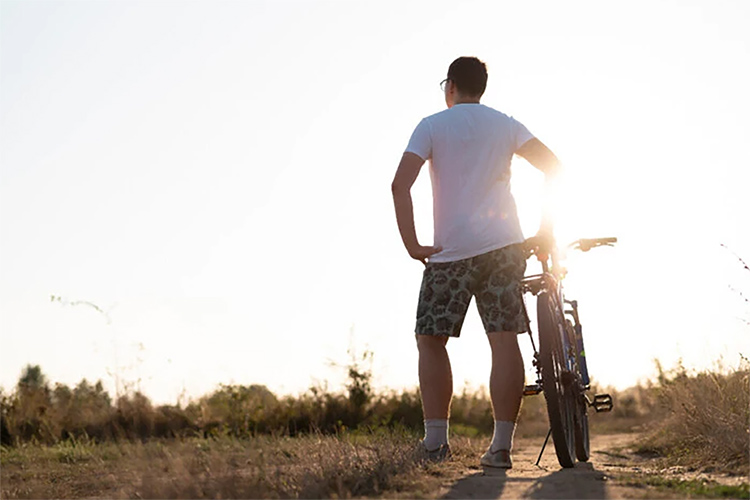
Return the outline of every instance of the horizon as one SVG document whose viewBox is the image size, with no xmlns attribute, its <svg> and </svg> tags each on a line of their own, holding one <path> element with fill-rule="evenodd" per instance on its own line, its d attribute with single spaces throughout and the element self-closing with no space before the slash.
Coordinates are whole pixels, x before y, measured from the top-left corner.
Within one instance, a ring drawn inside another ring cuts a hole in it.
<svg viewBox="0 0 750 500">
<path fill-rule="evenodd" d="M 207 397 L 228 387 L 257 387 L 265 389 L 278 398 L 298 398 L 315 391 L 333 394 L 345 394 L 347 390 L 346 384 L 351 380 L 345 376 L 340 387 L 329 387 L 326 381 L 312 384 L 307 388 L 300 391 L 279 393 L 270 389 L 264 384 L 249 383 L 245 384 L 229 384 L 220 382 L 212 389 L 206 393 L 193 395 L 181 394 L 173 402 L 163 401 L 155 401 L 148 393 L 137 388 L 137 382 L 125 381 L 119 394 L 112 394 L 104 380 L 89 380 L 85 377 L 73 384 L 64 384 L 48 378 L 41 366 L 28 364 L 19 374 L 19 381 L 9 389 L 0 384 L 0 395 L 7 396 L 17 393 L 20 381 L 29 369 L 39 368 L 45 385 L 52 391 L 59 385 L 73 389 L 85 382 L 91 386 L 95 386 L 101 383 L 103 389 L 112 399 L 112 403 L 117 404 L 118 397 L 128 397 L 137 394 L 145 396 L 149 401 L 158 405 L 172 405 L 183 407 Z M 750 362 L 744 355 L 739 354 L 737 363 L 728 363 L 722 359 L 713 360 L 712 366 L 700 369 L 685 367 L 679 359 L 675 365 L 667 367 L 661 365 L 659 359 L 654 359 L 654 374 L 650 377 L 640 378 L 633 384 L 623 388 L 600 384 L 593 378 L 590 384 L 598 391 L 625 393 L 634 389 L 659 386 L 659 377 L 664 376 L 668 377 L 676 373 L 683 372 L 691 376 L 702 373 L 713 373 L 724 375 L 740 370 Z M 402 387 L 398 388 L 371 386 L 373 396 L 382 396 L 418 391 L 419 387 L 418 383 L 410 387 Z M 469 394 L 481 394 L 489 399 L 489 387 L 485 384 L 469 385 L 467 380 L 463 386 L 454 388 L 455 395 L 459 395 L 465 392 Z M 375 374 L 360 362 L 356 365 L 351 359 L 348 364 L 337 365 L 338 369 L 347 371 L 353 367 L 358 373 L 368 375 L 371 381 Z"/>
</svg>

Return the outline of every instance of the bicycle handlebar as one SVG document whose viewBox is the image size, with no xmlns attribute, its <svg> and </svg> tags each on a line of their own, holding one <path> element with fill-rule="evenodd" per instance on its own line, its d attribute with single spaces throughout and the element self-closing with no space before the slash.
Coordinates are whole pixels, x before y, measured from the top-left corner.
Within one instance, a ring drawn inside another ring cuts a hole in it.
<svg viewBox="0 0 750 500">
<path fill-rule="evenodd" d="M 550 255 L 555 253 L 555 244 L 554 240 L 538 236 L 533 236 L 524 241 L 524 246 L 528 256 L 535 255 L 541 260 L 546 260 Z M 566 246 L 586 252 L 598 246 L 613 246 L 617 241 L 617 237 L 606 237 L 604 238 L 582 238 L 571 243 Z"/>
<path fill-rule="evenodd" d="M 580 239 L 568 245 L 570 247 L 586 252 L 598 246 L 613 246 L 617 241 L 617 237 L 607 237 L 605 238 Z"/>
</svg>

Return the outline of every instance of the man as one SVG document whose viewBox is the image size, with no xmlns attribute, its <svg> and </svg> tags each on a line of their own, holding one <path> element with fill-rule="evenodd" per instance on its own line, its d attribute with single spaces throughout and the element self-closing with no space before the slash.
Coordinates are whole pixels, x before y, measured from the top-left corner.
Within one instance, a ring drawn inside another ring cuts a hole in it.
<svg viewBox="0 0 750 500">
<path fill-rule="evenodd" d="M 486 65 L 475 57 L 459 57 L 450 66 L 443 87 L 447 109 L 423 119 L 414 131 L 398 167 L 392 186 L 398 228 L 409 255 L 425 265 L 417 309 L 416 336 L 419 355 L 418 369 L 426 435 L 421 443 L 427 458 L 441 460 L 449 456 L 448 423 L 452 390 L 452 375 L 446 344 L 449 337 L 458 337 L 470 300 L 474 296 L 491 348 L 492 360 L 490 390 L 495 426 L 491 444 L 479 463 L 488 467 L 511 468 L 511 447 L 524 386 L 524 367 L 516 336 L 527 329 L 520 285 L 526 266 L 524 240 L 510 188 L 510 162 L 515 153 L 543 172 L 547 183 L 560 167 L 556 156 L 515 119 L 480 103 L 487 81 Z M 432 246 L 421 246 L 416 235 L 410 190 L 426 160 L 429 160 L 433 194 L 434 242 Z M 540 236 L 552 236 L 549 215 L 544 214 Z"/>
</svg>

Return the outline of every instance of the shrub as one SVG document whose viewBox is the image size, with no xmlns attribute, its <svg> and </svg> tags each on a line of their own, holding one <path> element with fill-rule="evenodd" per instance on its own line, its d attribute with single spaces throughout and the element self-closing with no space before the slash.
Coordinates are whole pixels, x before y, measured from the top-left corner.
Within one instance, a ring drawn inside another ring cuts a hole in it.
<svg viewBox="0 0 750 500">
<path fill-rule="evenodd" d="M 685 464 L 705 466 L 727 470 L 746 471 L 750 461 L 748 454 L 750 411 L 750 364 L 744 359 L 738 368 L 726 370 L 721 367 L 696 373 L 690 373 L 681 365 L 667 373 L 659 367 L 659 384 L 657 391 L 665 416 L 654 424 L 640 445 L 641 451 L 654 452 Z"/>
</svg>

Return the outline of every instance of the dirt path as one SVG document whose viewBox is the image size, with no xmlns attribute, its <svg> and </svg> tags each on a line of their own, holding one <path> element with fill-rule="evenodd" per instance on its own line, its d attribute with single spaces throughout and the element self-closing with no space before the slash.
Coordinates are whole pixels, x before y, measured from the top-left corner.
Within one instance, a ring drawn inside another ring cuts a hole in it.
<svg viewBox="0 0 750 500">
<path fill-rule="evenodd" d="M 544 439 L 518 439 L 515 444 L 513 469 L 507 471 L 481 468 L 475 453 L 460 454 L 443 470 L 442 485 L 436 497 L 448 499 L 508 499 L 527 498 L 550 499 L 655 498 L 676 498 L 675 493 L 643 484 L 638 480 L 648 474 L 672 476 L 679 479 L 691 479 L 690 474 L 684 471 L 657 471 L 650 460 L 635 455 L 630 447 L 636 435 L 630 434 L 592 436 L 591 447 L 591 457 L 588 463 L 577 463 L 573 469 L 562 469 L 559 465 L 550 439 L 539 466 L 534 465 Z M 705 479 L 718 480 L 714 477 Z"/>
</svg>

